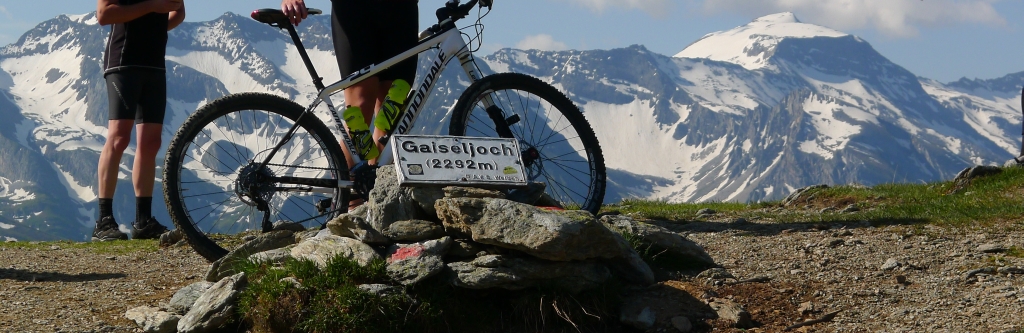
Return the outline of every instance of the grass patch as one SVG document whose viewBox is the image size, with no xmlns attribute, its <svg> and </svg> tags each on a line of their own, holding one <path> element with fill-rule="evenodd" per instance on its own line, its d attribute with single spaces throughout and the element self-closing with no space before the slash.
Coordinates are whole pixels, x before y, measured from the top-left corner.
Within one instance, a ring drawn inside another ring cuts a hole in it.
<svg viewBox="0 0 1024 333">
<path fill-rule="evenodd" d="M 1009 257 L 1022 258 L 1024 258 L 1024 248 L 1019 247 L 1015 246 L 1011 246 L 1008 250 L 1005 255 Z"/>
<path fill-rule="evenodd" d="M 134 253 L 152 253 L 159 250 L 158 240 L 122 240 L 102 242 L 76 242 L 63 240 L 61 241 L 39 242 L 8 242 L 0 243 L 0 248 L 16 248 L 32 250 L 49 250 L 54 246 L 64 249 L 85 249 L 100 254 L 120 255 Z"/>
<path fill-rule="evenodd" d="M 625 213 L 630 213 L 640 218 L 659 220 L 677 220 L 696 219 L 698 211 L 704 209 L 710 209 L 720 213 L 729 214 L 737 214 L 755 207 L 759 207 L 763 204 L 752 204 L 720 202 L 677 204 L 654 200 L 624 199 L 621 203 L 602 206 L 602 211 L 619 211 Z"/>
<path fill-rule="evenodd" d="M 414 305 L 400 296 L 378 296 L 361 290 L 356 286 L 363 284 L 376 283 L 387 279 L 383 261 L 375 262 L 365 269 L 353 261 L 337 257 L 322 270 L 309 260 L 288 260 L 282 269 L 254 262 L 244 262 L 240 268 L 249 276 L 250 285 L 241 296 L 240 311 L 256 332 L 285 332 L 295 330 L 306 332 L 399 332 L 408 330 L 414 322 L 390 319 L 393 314 L 405 314 Z M 288 277 L 301 282 L 302 288 L 298 289 L 288 282 L 281 280 Z"/>
<path fill-rule="evenodd" d="M 544 287 L 519 291 L 491 290 L 471 290 L 453 287 L 445 278 L 431 278 L 414 287 L 380 295 L 360 290 L 357 285 L 377 283 L 394 284 L 386 275 L 384 262 L 376 262 L 365 268 L 350 260 L 338 257 L 321 270 L 314 263 L 304 260 L 289 260 L 281 267 L 253 262 L 244 262 L 238 267 L 249 275 L 249 286 L 241 295 L 239 312 L 249 330 L 256 332 L 425 332 L 507 332 L 511 331 L 558 332 L 620 332 L 616 310 L 621 288 L 618 283 L 610 283 L 604 288 L 574 295 Z M 293 278 L 302 284 L 298 289 L 284 278 Z"/>
<path fill-rule="evenodd" d="M 854 186 L 838 186 L 808 191 L 797 200 L 785 206 L 779 201 L 752 203 L 685 203 L 675 204 L 658 201 L 626 200 L 619 204 L 606 206 L 605 210 L 631 214 L 639 218 L 675 221 L 683 223 L 711 219 L 743 218 L 771 222 L 800 223 L 842 223 L 868 221 L 875 225 L 905 225 L 930 224 L 950 227 L 1008 225 L 1020 227 L 1020 221 L 1024 219 L 1024 168 L 1005 168 L 1001 173 L 974 179 L 968 187 L 954 192 L 952 182 L 942 182 L 923 184 L 883 184 L 872 187 Z M 710 217 L 698 217 L 696 213 L 705 208 L 714 210 L 718 213 Z M 852 205 L 857 211 L 841 212 Z"/>
</svg>

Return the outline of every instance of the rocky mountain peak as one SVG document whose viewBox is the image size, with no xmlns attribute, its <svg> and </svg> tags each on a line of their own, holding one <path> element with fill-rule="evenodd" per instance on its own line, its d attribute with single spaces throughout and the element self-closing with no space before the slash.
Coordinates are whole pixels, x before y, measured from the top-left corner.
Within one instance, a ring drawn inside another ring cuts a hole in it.
<svg viewBox="0 0 1024 333">
<path fill-rule="evenodd" d="M 769 61 L 775 53 L 776 46 L 785 39 L 802 39 L 823 37 L 828 38 L 846 37 L 848 34 L 822 26 L 800 22 L 794 14 L 789 12 L 784 12 L 760 17 L 745 25 L 730 30 L 711 33 L 703 37 L 674 56 L 678 58 L 704 58 L 712 60 L 734 63 L 750 70 L 754 70 L 762 68 L 774 68 Z"/>
</svg>

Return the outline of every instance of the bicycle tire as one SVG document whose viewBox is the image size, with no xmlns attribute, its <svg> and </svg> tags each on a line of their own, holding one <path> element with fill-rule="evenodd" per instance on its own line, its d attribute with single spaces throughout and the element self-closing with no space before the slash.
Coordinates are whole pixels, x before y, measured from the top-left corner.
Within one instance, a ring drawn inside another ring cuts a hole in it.
<svg viewBox="0 0 1024 333">
<path fill-rule="evenodd" d="M 464 91 L 453 108 L 449 134 L 456 136 L 515 137 L 518 141 L 522 150 L 528 180 L 546 182 L 546 193 L 567 208 L 577 208 L 597 214 L 603 202 L 606 185 L 606 173 L 602 151 L 593 130 L 578 107 L 556 88 L 534 77 L 517 73 L 501 73 L 487 76 L 474 83 Z M 483 103 L 487 95 L 503 113 L 499 118 L 490 116 Z M 510 131 L 500 135 L 497 119 L 504 119 Z M 575 133 L 564 135 L 569 128 Z M 545 102 L 552 108 L 543 107 Z"/>
<path fill-rule="evenodd" d="M 304 108 L 293 102 L 277 96 L 261 93 L 244 93 L 226 96 L 201 107 L 184 122 L 169 143 L 163 171 L 164 195 L 172 221 L 195 251 L 209 261 L 215 261 L 230 252 L 215 234 L 230 234 L 261 229 L 263 215 L 257 206 L 256 196 L 267 202 L 272 222 L 283 220 L 297 222 L 310 218 L 305 224 L 324 223 L 332 216 L 316 210 L 316 204 L 323 204 L 320 210 L 330 212 L 347 210 L 349 190 L 336 187 L 325 194 L 288 192 L 283 190 L 288 184 L 268 183 L 262 176 L 289 176 L 349 180 L 349 172 L 338 141 L 322 121 L 312 114 L 302 117 L 294 134 L 277 153 L 271 163 L 261 169 L 258 165 L 304 112 Z"/>
</svg>

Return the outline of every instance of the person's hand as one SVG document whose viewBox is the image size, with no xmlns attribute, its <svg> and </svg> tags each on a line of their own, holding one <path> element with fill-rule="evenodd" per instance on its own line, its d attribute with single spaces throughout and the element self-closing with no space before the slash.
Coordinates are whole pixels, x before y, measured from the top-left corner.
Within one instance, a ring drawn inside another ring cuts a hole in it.
<svg viewBox="0 0 1024 333">
<path fill-rule="evenodd" d="M 179 10 L 183 5 L 183 0 L 151 0 L 153 7 L 153 12 L 162 13 L 168 13 Z"/>
<path fill-rule="evenodd" d="M 308 12 L 303 0 L 282 0 L 281 7 L 282 11 L 291 22 L 292 24 L 297 26 L 301 21 L 307 17 Z"/>
</svg>

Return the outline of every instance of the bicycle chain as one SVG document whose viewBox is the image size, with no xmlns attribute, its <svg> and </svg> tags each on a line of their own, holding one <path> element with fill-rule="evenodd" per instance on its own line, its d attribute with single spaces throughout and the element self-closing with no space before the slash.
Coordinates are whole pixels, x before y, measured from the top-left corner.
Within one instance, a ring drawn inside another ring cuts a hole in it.
<svg viewBox="0 0 1024 333">
<path fill-rule="evenodd" d="M 369 169 L 371 172 L 358 175 L 350 172 L 349 177 L 355 184 L 352 189 L 353 189 L 355 195 L 365 200 L 368 200 L 369 191 L 374 186 L 376 175 L 374 169 Z M 267 166 L 286 167 L 319 170 L 328 171 L 332 171 L 332 168 L 323 167 L 301 166 L 287 165 L 268 163 Z"/>
<path fill-rule="evenodd" d="M 310 169 L 319 170 L 330 171 L 334 170 L 332 168 L 324 167 L 301 166 L 289 165 L 276 164 L 272 163 L 267 163 L 266 166 L 287 167 L 293 168 Z"/>
</svg>

